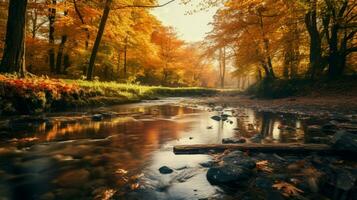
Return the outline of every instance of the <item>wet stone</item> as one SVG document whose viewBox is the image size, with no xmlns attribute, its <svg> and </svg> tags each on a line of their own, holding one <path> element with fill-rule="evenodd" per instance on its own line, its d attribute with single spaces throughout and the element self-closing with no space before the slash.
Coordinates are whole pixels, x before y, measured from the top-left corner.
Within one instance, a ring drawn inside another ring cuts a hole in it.
<svg viewBox="0 0 357 200">
<path fill-rule="evenodd" d="M 242 185 L 246 184 L 248 179 L 252 176 L 252 171 L 246 168 L 228 164 L 224 164 L 223 166 L 215 167 L 211 168 L 208 170 L 206 175 L 207 179 L 211 184 L 216 185 Z"/>
<path fill-rule="evenodd" d="M 220 166 L 212 167 L 208 170 L 206 175 L 207 179 L 211 184 L 216 185 L 245 185 L 248 179 L 252 178 L 253 170 L 256 165 L 253 159 L 244 155 L 242 151 L 234 151 L 223 157 L 223 164 Z"/>
<path fill-rule="evenodd" d="M 170 174 L 174 171 L 172 169 L 166 166 L 163 166 L 159 168 L 159 172 L 162 174 Z"/>
<path fill-rule="evenodd" d="M 210 118 L 216 121 L 220 121 L 221 119 L 221 117 L 219 116 L 213 116 Z"/>
</svg>

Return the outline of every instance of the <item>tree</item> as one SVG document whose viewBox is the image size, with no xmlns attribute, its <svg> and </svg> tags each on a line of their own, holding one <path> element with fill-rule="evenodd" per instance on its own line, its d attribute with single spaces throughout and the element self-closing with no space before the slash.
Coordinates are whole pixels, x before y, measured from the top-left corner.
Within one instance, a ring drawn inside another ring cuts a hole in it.
<svg viewBox="0 0 357 200">
<path fill-rule="evenodd" d="M 56 71 L 55 66 L 55 51 L 54 49 L 55 39 L 54 35 L 55 31 L 56 10 L 56 6 L 57 2 L 56 0 L 49 0 L 48 18 L 49 22 L 49 32 L 48 36 L 49 42 L 50 47 L 48 52 L 49 58 L 49 65 L 51 72 L 55 72 Z"/>
<path fill-rule="evenodd" d="M 1 63 L 0 68 L 0 72 L 6 72 L 11 73 L 15 72 L 20 73 L 23 77 L 25 74 L 25 38 L 26 16 L 27 0 L 10 0 L 9 5 L 8 14 L 7 29 L 5 43 L 4 54 Z"/>
<path fill-rule="evenodd" d="M 87 74 L 87 80 L 92 80 L 94 69 L 95 60 L 97 55 L 98 50 L 104 31 L 109 14 L 109 13 L 111 9 L 112 0 L 106 0 L 104 6 L 103 15 L 101 19 L 98 31 L 94 45 L 92 51 L 89 63 Z M 175 0 L 172 0 L 164 4 L 155 6 L 156 5 L 128 5 L 120 6 L 114 9 L 136 8 L 150 8 L 161 7 L 166 5 L 174 1 Z"/>
<path fill-rule="evenodd" d="M 342 76 L 345 69 L 346 63 L 346 57 L 350 54 L 357 51 L 357 45 L 352 43 L 357 32 L 357 27 L 356 22 L 357 14 L 356 10 L 357 8 L 357 4 L 355 0 L 340 0 L 336 1 L 328 0 L 324 0 L 325 4 L 326 4 L 325 11 L 322 16 L 324 33 L 326 40 L 329 49 L 327 58 L 328 60 L 328 75 L 330 79 L 334 79 L 338 77 Z"/>
</svg>

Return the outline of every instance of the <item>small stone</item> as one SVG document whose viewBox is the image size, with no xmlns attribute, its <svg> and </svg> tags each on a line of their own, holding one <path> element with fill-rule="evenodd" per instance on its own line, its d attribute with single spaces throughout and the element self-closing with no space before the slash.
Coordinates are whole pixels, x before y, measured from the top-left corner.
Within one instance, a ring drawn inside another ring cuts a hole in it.
<svg viewBox="0 0 357 200">
<path fill-rule="evenodd" d="M 207 126 L 207 129 L 212 129 L 214 127 L 212 126 Z"/>
<path fill-rule="evenodd" d="M 221 117 L 217 116 L 213 116 L 210 118 L 216 121 L 221 121 Z"/>
<path fill-rule="evenodd" d="M 194 137 L 189 137 L 190 140 L 194 139 L 192 138 Z"/>
<path fill-rule="evenodd" d="M 162 174 L 170 174 L 174 171 L 172 169 L 166 166 L 163 166 L 159 168 L 159 172 Z"/>
</svg>

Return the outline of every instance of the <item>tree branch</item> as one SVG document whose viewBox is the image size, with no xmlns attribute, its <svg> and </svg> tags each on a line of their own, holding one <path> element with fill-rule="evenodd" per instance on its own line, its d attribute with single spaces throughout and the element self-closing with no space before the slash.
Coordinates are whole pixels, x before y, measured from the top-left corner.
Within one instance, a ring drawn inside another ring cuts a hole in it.
<svg viewBox="0 0 357 200">
<path fill-rule="evenodd" d="M 171 0 L 163 4 L 159 5 L 126 5 L 113 8 L 111 9 L 114 10 L 120 9 L 131 8 L 156 8 L 165 6 L 175 1 L 176 0 Z"/>
</svg>

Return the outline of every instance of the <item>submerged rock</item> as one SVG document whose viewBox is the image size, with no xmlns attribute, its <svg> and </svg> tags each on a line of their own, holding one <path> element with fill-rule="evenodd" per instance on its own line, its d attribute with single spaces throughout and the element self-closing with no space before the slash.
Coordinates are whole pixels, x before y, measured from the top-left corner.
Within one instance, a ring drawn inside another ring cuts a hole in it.
<svg viewBox="0 0 357 200">
<path fill-rule="evenodd" d="M 246 143 L 246 139 L 241 137 L 242 138 L 237 138 L 231 137 L 233 138 L 226 138 L 222 139 L 222 143 L 225 144 L 235 144 L 242 143 Z"/>
<path fill-rule="evenodd" d="M 166 166 L 163 166 L 159 168 L 159 172 L 162 174 L 170 174 L 174 171 L 172 169 Z"/>
</svg>

